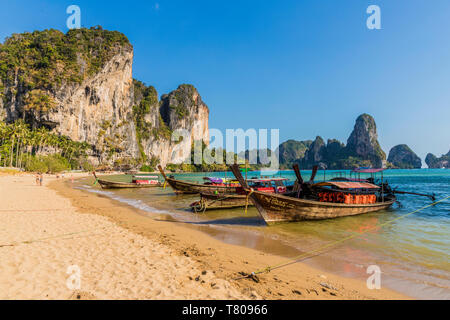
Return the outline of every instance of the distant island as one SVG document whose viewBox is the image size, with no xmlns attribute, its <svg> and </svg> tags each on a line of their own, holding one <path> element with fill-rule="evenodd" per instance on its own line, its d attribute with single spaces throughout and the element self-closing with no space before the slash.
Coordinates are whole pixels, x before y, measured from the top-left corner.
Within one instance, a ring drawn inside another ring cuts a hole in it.
<svg viewBox="0 0 450 320">
<path fill-rule="evenodd" d="M 450 150 L 447 154 L 443 155 L 439 158 L 434 155 L 430 153 L 427 155 L 425 161 L 429 168 L 445 168 L 449 169 L 450 167 Z"/>
</svg>

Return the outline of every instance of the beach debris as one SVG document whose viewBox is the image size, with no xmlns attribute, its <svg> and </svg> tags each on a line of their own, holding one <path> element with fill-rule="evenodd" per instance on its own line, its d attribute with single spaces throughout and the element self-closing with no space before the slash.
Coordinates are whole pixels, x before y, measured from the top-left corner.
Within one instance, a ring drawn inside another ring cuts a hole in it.
<svg viewBox="0 0 450 320">
<path fill-rule="evenodd" d="M 200 280 L 200 276 L 197 276 L 195 279 L 195 281 L 199 281 Z"/>
<path fill-rule="evenodd" d="M 254 273 L 249 274 L 245 272 L 242 271 L 238 273 L 240 274 L 240 275 L 247 278 L 252 280 L 257 283 L 261 282 L 260 281 L 259 277 Z"/>
<path fill-rule="evenodd" d="M 306 289 L 307 293 L 310 294 L 311 292 L 315 292 L 317 296 L 318 295 L 319 295 L 317 291 L 318 290 L 312 289 Z"/>
<path fill-rule="evenodd" d="M 324 282 L 321 282 L 320 285 L 325 288 L 332 290 L 338 291 L 338 289 Z M 326 291 L 325 289 L 324 291 Z"/>
<path fill-rule="evenodd" d="M 302 294 L 299 290 L 294 290 L 296 289 L 292 290 L 292 293 L 299 295 L 303 295 Z"/>
<path fill-rule="evenodd" d="M 215 289 L 217 289 L 215 290 L 220 289 L 219 285 L 218 287 L 216 283 L 211 283 L 211 288 Z"/>
<path fill-rule="evenodd" d="M 202 275 L 206 275 L 207 273 L 207 271 L 202 271 Z"/>
</svg>

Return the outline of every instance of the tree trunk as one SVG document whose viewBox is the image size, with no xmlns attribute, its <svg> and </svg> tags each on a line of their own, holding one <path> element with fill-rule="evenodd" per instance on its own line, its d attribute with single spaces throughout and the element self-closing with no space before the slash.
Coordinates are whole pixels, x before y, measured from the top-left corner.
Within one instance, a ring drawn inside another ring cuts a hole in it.
<svg viewBox="0 0 450 320">
<path fill-rule="evenodd" d="M 12 142 L 10 156 L 10 167 L 12 167 L 13 159 L 14 152 L 13 148 L 14 149 L 15 140 L 13 137 Z"/>
</svg>

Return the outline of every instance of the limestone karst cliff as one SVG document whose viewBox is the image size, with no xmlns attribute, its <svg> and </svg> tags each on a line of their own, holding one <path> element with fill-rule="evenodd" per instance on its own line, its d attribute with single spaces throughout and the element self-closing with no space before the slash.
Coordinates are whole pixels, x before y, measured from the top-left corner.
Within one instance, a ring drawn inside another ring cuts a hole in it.
<svg viewBox="0 0 450 320">
<path fill-rule="evenodd" d="M 376 124 L 374 118 L 367 114 L 362 114 L 357 119 L 353 130 L 347 142 L 346 149 L 347 153 L 351 156 L 370 161 L 374 167 L 381 167 L 386 158 L 386 154 L 382 149 L 378 141 L 378 136 Z"/>
<path fill-rule="evenodd" d="M 401 144 L 394 147 L 390 150 L 389 155 L 387 160 L 391 164 L 396 168 L 403 169 L 418 169 L 422 167 L 422 162 L 420 158 L 405 144 Z"/>
<path fill-rule="evenodd" d="M 143 162 L 150 160 L 159 161 L 164 165 L 169 162 L 181 162 L 187 150 L 195 140 L 209 141 L 208 123 L 209 111 L 194 86 L 183 85 L 173 92 L 165 95 L 160 102 L 155 89 L 133 80 L 132 74 L 133 62 L 133 48 L 126 37 L 119 32 L 103 30 L 100 26 L 95 28 L 72 30 L 65 34 L 56 30 L 36 31 L 32 33 L 15 34 L 8 38 L 0 47 L 0 121 L 13 122 L 23 118 L 32 128 L 45 127 L 62 136 L 66 136 L 75 141 L 86 142 L 91 145 L 90 159 L 97 163 L 107 163 L 112 164 L 119 159 L 139 159 Z M 171 141 L 172 133 L 180 129 L 189 132 L 182 141 Z"/>
<path fill-rule="evenodd" d="M 432 154 L 431 153 L 427 154 L 425 161 L 428 167 L 431 168 L 450 168 L 450 150 L 447 154 L 443 155 L 439 158 Z"/>
<path fill-rule="evenodd" d="M 176 90 L 162 96 L 159 102 L 156 90 L 152 89 L 150 94 L 151 98 L 144 97 L 144 100 L 148 100 L 148 107 L 142 106 L 142 102 L 136 100 L 136 105 L 134 110 L 138 135 L 137 140 L 140 149 L 143 154 L 158 157 L 159 162 L 164 165 L 168 163 L 177 164 L 191 157 L 191 148 L 194 141 L 202 141 L 205 145 L 209 144 L 209 109 L 194 86 L 185 84 L 179 86 Z"/>
<path fill-rule="evenodd" d="M 299 159 L 303 158 L 306 152 L 312 143 L 311 140 L 304 141 L 288 140 L 288 141 L 281 143 L 276 153 L 279 154 L 280 165 L 284 168 L 290 169 L 295 162 Z"/>
<path fill-rule="evenodd" d="M 386 156 L 379 144 L 376 126 L 374 118 L 367 114 L 362 114 L 357 119 L 355 123 L 354 129 L 349 137 L 346 145 L 335 139 L 329 139 L 326 144 L 322 137 L 318 136 L 309 146 L 305 152 L 303 157 L 293 161 L 300 164 L 303 169 L 311 169 L 314 165 L 318 165 L 322 168 L 331 169 L 352 169 L 359 166 L 364 166 L 381 167 Z M 280 162 L 282 162 L 283 155 L 280 155 Z"/>
</svg>

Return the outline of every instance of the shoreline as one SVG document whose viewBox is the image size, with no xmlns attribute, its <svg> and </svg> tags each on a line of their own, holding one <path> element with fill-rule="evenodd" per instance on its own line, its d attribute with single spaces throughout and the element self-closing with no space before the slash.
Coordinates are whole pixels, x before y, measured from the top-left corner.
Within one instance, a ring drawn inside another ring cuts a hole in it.
<svg viewBox="0 0 450 320">
<path fill-rule="evenodd" d="M 96 223 L 100 225 L 106 224 L 116 231 L 107 234 L 110 240 L 117 244 L 117 248 L 108 265 L 110 269 L 103 269 L 104 276 L 112 283 L 127 283 L 130 271 L 121 269 L 122 264 L 134 259 L 141 266 L 133 272 L 147 273 L 150 265 L 156 263 L 151 258 L 151 254 L 133 256 L 133 248 L 125 247 L 124 243 L 138 237 L 140 242 L 146 246 L 160 248 L 158 258 L 164 270 L 154 269 L 151 276 L 157 278 L 160 272 L 166 279 L 177 278 L 179 288 L 162 295 L 153 295 L 149 292 L 151 285 L 147 283 L 128 283 L 125 288 L 130 292 L 116 295 L 103 290 L 104 295 L 98 294 L 99 284 L 92 283 L 91 289 L 86 292 L 68 294 L 62 299 L 130 299 L 307 299 L 411 299 L 406 296 L 388 289 L 369 290 L 364 282 L 335 275 L 311 267 L 303 263 L 296 263 L 281 270 L 258 275 L 258 283 L 250 279 L 232 280 L 241 272 L 250 272 L 259 269 L 263 266 L 286 262 L 286 258 L 233 244 L 228 244 L 216 239 L 194 226 L 188 226 L 180 222 L 168 221 L 166 216 L 154 214 L 160 218 L 150 218 L 147 213 L 104 196 L 73 188 L 68 176 L 64 180 L 46 177 L 42 191 L 45 189 L 49 196 L 61 201 L 66 200 L 64 212 L 74 219 L 81 219 L 87 224 L 99 219 Z M 82 240 L 71 239 L 62 241 L 75 241 L 79 246 L 80 261 L 93 260 L 85 251 L 105 250 L 102 243 L 86 239 Z M 33 175 L 0 176 L 0 188 L 7 190 L 4 183 L 20 188 L 20 184 L 33 185 Z M 10 292 L 6 286 L 19 276 L 10 270 L 0 280 L 0 292 Z M 13 258 L 1 251 L 11 250 L 0 247 L 1 263 L 11 266 L 20 254 L 16 252 Z M 29 215 L 28 219 L 34 219 L 39 216 L 25 213 L 24 203 L 15 203 L 10 209 Z M 32 205 L 38 210 L 45 210 L 50 204 L 38 198 Z M 51 239 L 39 242 L 40 250 L 60 241 Z M 34 244 L 25 244 L 20 247 L 35 254 Z M 34 193 L 41 190 L 36 185 L 23 192 Z M 170 285 L 167 280 L 159 283 L 160 291 Z M 25 286 L 35 286 L 33 277 L 25 281 Z M 52 257 L 47 257 L 40 264 L 53 264 Z M 33 229 L 32 234 L 27 234 L 27 238 L 40 238 Z M 170 267 L 182 263 L 189 267 L 179 269 Z M 37 296 L 32 295 L 27 298 L 50 299 L 54 297 Z M 60 249 L 63 253 L 66 249 L 63 242 Z M 114 272 L 114 268 L 119 268 L 121 273 Z M 77 174 L 76 179 L 87 175 Z M 5 214 L 1 213 L 0 220 L 5 218 Z M 0 232 L 2 243 L 5 236 Z M 8 299 L 20 298 L 12 295 Z M 92 267 L 92 261 L 85 268 Z M 57 215 L 56 207 L 52 215 Z M 182 274 L 189 271 L 191 275 Z M 19 223 L 16 228 L 21 229 Z M 12 269 L 21 267 L 16 265 Z"/>
<path fill-rule="evenodd" d="M 213 269 L 219 277 L 232 282 L 234 286 L 246 292 L 255 291 L 262 299 L 409 299 L 409 297 L 389 289 L 369 290 L 363 281 L 343 277 L 320 270 L 303 263 L 298 263 L 282 269 L 282 271 L 259 275 L 259 284 L 249 279 L 244 279 L 237 281 L 232 281 L 241 272 L 247 273 L 259 269 L 263 266 L 286 262 L 287 258 L 238 245 L 229 244 L 215 238 L 197 226 L 188 225 L 182 222 L 173 221 L 164 214 L 156 214 L 159 218 L 150 218 L 148 213 L 126 204 L 104 196 L 86 191 L 72 188 L 66 184 L 59 182 L 49 186 L 60 194 L 71 199 L 73 204 L 83 210 L 80 200 L 91 206 L 93 201 L 99 201 L 94 213 L 110 218 L 122 227 L 150 238 L 164 239 L 164 243 L 183 255 L 196 256 L 195 260 L 202 265 L 202 268 Z M 124 211 L 119 213 L 114 211 L 100 209 L 100 202 L 114 204 Z M 331 290 L 324 287 L 320 284 L 326 283 L 339 290 Z M 299 280 L 298 273 L 304 274 Z"/>
</svg>

